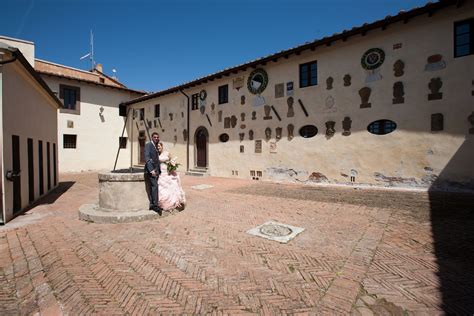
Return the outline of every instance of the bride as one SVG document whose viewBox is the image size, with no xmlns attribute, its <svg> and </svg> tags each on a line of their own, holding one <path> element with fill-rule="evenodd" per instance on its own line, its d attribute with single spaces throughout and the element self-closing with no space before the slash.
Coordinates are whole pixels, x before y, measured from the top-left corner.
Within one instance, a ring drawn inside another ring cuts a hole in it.
<svg viewBox="0 0 474 316">
<path fill-rule="evenodd" d="M 171 160 L 171 156 L 169 152 L 164 150 L 163 142 L 160 142 L 157 147 L 160 153 L 159 157 L 161 173 L 158 179 L 159 199 L 159 205 L 162 210 L 171 210 L 176 208 L 183 209 L 186 201 L 185 198 L 185 194 L 181 186 L 180 178 L 176 171 L 168 171 L 168 164 Z"/>
</svg>

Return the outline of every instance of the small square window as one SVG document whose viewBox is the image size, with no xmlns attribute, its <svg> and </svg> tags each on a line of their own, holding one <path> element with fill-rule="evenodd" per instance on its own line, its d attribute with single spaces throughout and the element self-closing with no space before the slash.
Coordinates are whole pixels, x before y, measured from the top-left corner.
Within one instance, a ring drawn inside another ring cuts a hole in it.
<svg viewBox="0 0 474 316">
<path fill-rule="evenodd" d="M 128 141 L 127 137 L 119 137 L 119 145 L 121 149 L 126 149 L 127 147 L 127 139 Z"/>
<path fill-rule="evenodd" d="M 221 104 L 228 103 L 228 85 L 222 85 L 224 86 L 219 86 L 218 91 L 218 103 Z"/>
<path fill-rule="evenodd" d="M 80 114 L 80 88 L 78 87 L 71 86 L 60 84 L 60 92 L 59 97 L 63 102 L 63 109 L 61 109 L 62 114 L 63 113 Z"/>
<path fill-rule="evenodd" d="M 67 134 L 63 134 L 63 148 L 72 148 L 72 149 L 76 148 L 77 139 L 77 135 Z"/>
<path fill-rule="evenodd" d="M 127 109 L 126 105 L 120 104 L 119 107 L 119 116 L 125 117 L 126 115 L 127 117 Z"/>
<path fill-rule="evenodd" d="M 159 118 L 160 116 L 160 104 L 155 104 L 154 112 L 154 116 L 155 118 Z"/>
<path fill-rule="evenodd" d="M 197 94 L 193 94 L 191 98 L 192 100 L 192 110 L 198 110 L 199 106 L 199 93 L 195 93 Z"/>
</svg>

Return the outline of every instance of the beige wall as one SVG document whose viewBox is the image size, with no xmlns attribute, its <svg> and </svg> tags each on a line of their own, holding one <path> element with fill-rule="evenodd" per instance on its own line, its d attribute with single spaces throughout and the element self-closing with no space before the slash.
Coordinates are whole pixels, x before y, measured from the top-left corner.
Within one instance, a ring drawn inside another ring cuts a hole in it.
<svg viewBox="0 0 474 316">
<path fill-rule="evenodd" d="M 50 164 L 51 176 L 51 189 L 54 188 L 53 165 L 53 144 L 57 144 L 57 109 L 53 100 L 44 90 L 19 63 L 15 62 L 2 66 L 3 86 L 3 109 L 2 113 L 3 135 L 2 139 L 3 145 L 3 175 L 2 180 L 4 192 L 4 200 L 5 222 L 13 218 L 13 183 L 5 179 L 5 172 L 12 169 L 12 135 L 18 135 L 20 139 L 21 196 L 22 208 L 26 207 L 29 203 L 28 178 L 28 163 L 27 138 L 33 138 L 33 150 L 35 178 L 35 200 L 40 197 L 39 185 L 38 150 L 38 140 L 43 140 L 44 193 L 48 193 L 47 180 L 47 158 L 46 154 L 47 142 L 50 142 L 51 158 Z"/>
<path fill-rule="evenodd" d="M 437 176 L 447 181 L 474 186 L 474 170 L 470 165 L 474 153 L 473 136 L 468 133 L 470 125 L 467 118 L 474 109 L 472 101 L 472 82 L 474 70 L 474 55 L 458 58 L 453 58 L 453 23 L 474 16 L 474 3 L 467 3 L 461 8 L 450 7 L 431 16 L 425 15 L 389 26 L 384 30 L 369 31 L 366 36 L 356 35 L 345 42 L 339 41 L 329 47 L 324 46 L 273 62 L 261 67 L 267 71 L 269 78 L 268 86 L 262 94 L 267 104 L 275 106 L 282 119 L 281 123 L 272 112 L 273 120 L 263 120 L 264 108 L 252 106 L 253 95 L 248 91 L 246 85 L 251 69 L 184 91 L 190 96 L 204 88 L 207 92 L 206 109 L 213 126 L 209 125 L 205 115 L 192 110 L 190 134 L 191 139 L 190 154 L 191 168 L 194 163 L 194 133 L 199 126 L 205 126 L 210 133 L 209 156 L 209 173 L 215 176 L 232 177 L 232 170 L 238 170 L 238 177 L 250 178 L 250 170 L 262 170 L 264 179 L 307 182 L 311 173 L 322 173 L 330 183 L 348 183 L 351 172 L 356 171 L 356 183 L 373 185 L 414 186 L 429 187 Z M 185 127 L 185 118 L 181 118 L 181 112 L 185 112 L 185 97 L 178 93 L 132 105 L 136 108 L 145 107 L 149 119 L 156 103 L 161 104 L 163 129 L 158 129 L 166 146 L 177 152 L 182 163 L 186 161 L 182 132 Z M 385 61 L 378 71 L 383 79 L 366 83 L 367 72 L 361 66 L 360 60 L 365 51 L 375 47 L 384 49 Z M 318 60 L 318 86 L 299 88 L 299 64 Z M 287 96 L 275 99 L 275 84 L 294 82 L 294 117 L 287 118 Z M 398 124 L 397 130 L 390 134 L 379 136 L 368 133 L 367 125 L 378 119 L 390 119 Z M 439 77 L 442 81 L 443 100 L 428 101 L 430 79 Z M 435 54 L 442 54 L 446 68 L 434 71 L 426 71 L 427 57 Z M 405 92 L 403 104 L 392 104 L 393 84 L 402 80 Z M 305 124 L 315 124 L 320 131 L 316 137 L 304 140 L 297 132 Z M 444 117 L 444 131 L 431 133 L 431 117 L 432 113 L 442 113 Z M 218 105 L 217 94 L 218 86 L 229 84 L 229 104 Z M 218 112 L 223 110 L 223 118 L 234 115 L 239 119 L 234 129 L 223 129 L 224 122 L 218 122 Z M 369 86 L 372 91 L 370 98 L 371 108 L 360 108 L 361 101 L 358 90 Z M 254 139 L 263 139 L 262 154 L 254 154 L 254 141 L 248 140 L 249 130 L 254 130 Z M 404 76 L 394 77 L 393 65 L 399 58 L 405 63 Z M 342 121 L 348 115 L 352 121 L 351 136 L 342 136 Z M 336 134 L 328 139 L 325 135 L 327 121 L 335 121 Z M 239 91 L 232 88 L 232 79 L 245 76 L 245 86 Z M 295 138 L 290 141 L 287 137 L 287 124 L 295 125 Z M 224 132 L 230 135 L 230 142 L 220 144 L 218 136 Z M 275 141 L 275 130 L 278 126 L 283 128 L 282 140 Z M 352 86 L 343 86 L 344 74 L 351 74 Z M 269 126 L 272 130 L 272 139 L 266 143 L 264 130 Z M 326 90 L 326 79 L 330 76 L 334 78 L 333 89 Z M 309 113 L 308 118 L 304 115 L 298 103 L 300 98 Z M 269 144 L 276 141 L 278 153 L 270 153 Z M 326 105 L 328 97 L 334 99 L 334 105 L 330 110 Z M 246 95 L 246 105 L 240 105 L 240 95 Z M 257 120 L 251 121 L 251 111 L 257 111 Z M 245 131 L 245 140 L 240 143 L 238 135 Z M 168 113 L 174 113 L 176 118 L 173 122 L 169 121 Z M 240 113 L 246 113 L 245 122 L 241 122 Z M 239 145 L 245 146 L 245 153 L 239 153 Z M 211 112 L 210 103 L 215 103 L 215 110 Z M 403 46 L 399 49 L 392 48 L 399 43 Z M 173 140 L 176 134 L 178 139 L 177 145 Z"/>
<path fill-rule="evenodd" d="M 80 115 L 76 114 L 60 113 L 58 115 L 59 171 L 64 172 L 70 172 L 92 170 L 112 170 L 113 168 L 124 123 L 124 118 L 119 115 L 119 104 L 132 98 L 129 92 L 79 82 L 73 80 L 59 79 L 55 77 L 43 76 L 43 78 L 51 89 L 59 94 L 59 85 L 63 84 L 80 88 Z M 130 166 L 129 143 L 126 149 L 121 149 L 117 168 L 122 168 Z M 70 134 L 77 135 L 77 147 L 73 149 L 63 148 L 63 134 Z M 68 121 L 73 121 L 73 128 L 68 128 Z M 101 106 L 104 111 L 99 115 Z M 126 131 L 124 137 L 128 137 Z"/>
</svg>

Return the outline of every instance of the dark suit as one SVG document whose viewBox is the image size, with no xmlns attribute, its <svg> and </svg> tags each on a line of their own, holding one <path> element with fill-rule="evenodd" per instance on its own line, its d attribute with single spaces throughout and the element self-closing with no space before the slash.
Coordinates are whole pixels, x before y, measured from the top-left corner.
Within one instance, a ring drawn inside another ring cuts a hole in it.
<svg viewBox="0 0 474 316">
<path fill-rule="evenodd" d="M 148 142 L 145 146 L 145 166 L 144 171 L 145 175 L 146 188 L 150 205 L 150 209 L 158 208 L 158 196 L 159 192 L 158 187 L 158 177 L 161 172 L 160 167 L 159 157 L 159 153 L 156 148 L 153 142 Z M 152 176 L 151 173 L 154 169 L 156 176 Z"/>
</svg>

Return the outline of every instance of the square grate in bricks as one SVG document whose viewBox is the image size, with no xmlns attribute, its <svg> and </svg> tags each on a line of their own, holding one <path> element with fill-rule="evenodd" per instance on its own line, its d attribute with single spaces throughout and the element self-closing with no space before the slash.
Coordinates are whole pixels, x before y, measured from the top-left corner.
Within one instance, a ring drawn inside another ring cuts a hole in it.
<svg viewBox="0 0 474 316">
<path fill-rule="evenodd" d="M 272 221 L 268 221 L 268 222 L 247 231 L 248 234 L 264 238 L 282 243 L 287 243 L 294 238 L 299 234 L 305 230 L 305 229 L 301 227 L 297 227 L 286 224 L 276 222 Z"/>
<path fill-rule="evenodd" d="M 200 184 L 198 185 L 192 186 L 191 188 L 198 190 L 203 190 L 215 187 L 212 185 L 204 184 Z"/>
</svg>

